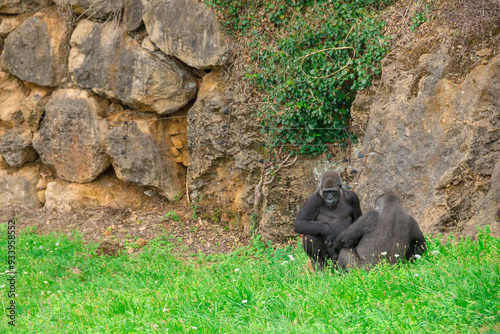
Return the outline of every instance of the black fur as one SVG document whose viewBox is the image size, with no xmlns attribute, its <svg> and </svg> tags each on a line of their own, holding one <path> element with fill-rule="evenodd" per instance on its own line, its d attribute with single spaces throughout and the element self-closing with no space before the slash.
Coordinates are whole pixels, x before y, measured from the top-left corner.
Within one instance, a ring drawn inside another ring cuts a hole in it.
<svg viewBox="0 0 500 334">
<path fill-rule="evenodd" d="M 317 190 L 308 199 L 297 215 L 294 225 L 295 232 L 299 234 L 304 234 L 302 239 L 304 250 L 313 261 L 318 264 L 321 270 L 330 256 L 325 243 L 325 238 L 329 236 L 336 237 L 347 228 L 362 215 L 358 197 L 355 193 L 344 188 L 342 188 L 339 175 L 333 171 L 327 171 L 322 176 L 320 184 Z M 328 196 L 334 197 L 329 199 Z"/>
<path fill-rule="evenodd" d="M 329 236 L 326 241 L 327 248 L 333 261 L 337 260 L 340 267 L 344 269 L 352 267 L 374 266 L 384 258 L 393 264 L 400 260 L 411 260 L 416 254 L 421 255 L 427 250 L 425 239 L 416 221 L 406 213 L 402 206 L 399 196 L 394 192 L 390 191 L 377 198 L 375 205 L 375 209 L 367 212 L 336 238 Z"/>
</svg>

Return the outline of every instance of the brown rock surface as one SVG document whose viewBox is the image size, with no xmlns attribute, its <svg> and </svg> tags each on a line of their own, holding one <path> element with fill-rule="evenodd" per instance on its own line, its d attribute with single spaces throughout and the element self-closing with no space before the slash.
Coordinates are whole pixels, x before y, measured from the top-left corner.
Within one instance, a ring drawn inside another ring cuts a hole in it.
<svg viewBox="0 0 500 334">
<path fill-rule="evenodd" d="M 79 86 L 92 89 L 94 92 L 118 99 L 128 106 L 140 111 L 154 111 L 161 114 L 172 114 L 188 103 L 196 95 L 197 87 L 195 79 L 179 62 L 171 57 L 160 58 L 147 52 L 132 38 L 122 34 L 112 22 L 101 24 L 85 20 L 79 23 L 72 36 L 69 64 L 72 80 Z"/>
<path fill-rule="evenodd" d="M 205 4 L 196 0 L 175 0 L 164 2 L 144 0 L 143 18 L 145 25 L 151 39 L 157 47 L 168 55 L 175 56 L 190 66 L 198 68 L 212 68 L 229 64 L 234 60 L 233 47 L 228 36 L 224 35 L 214 13 L 207 9 Z"/>
<path fill-rule="evenodd" d="M 370 111 L 368 126 L 363 142 L 362 152 L 377 151 L 384 155 L 371 155 L 357 189 L 364 210 L 371 208 L 376 197 L 388 190 L 395 190 L 402 198 L 404 206 L 417 221 L 424 232 L 445 232 L 452 231 L 474 234 L 475 226 L 489 224 L 497 235 L 500 231 L 499 224 L 494 221 L 494 213 L 500 206 L 498 185 L 494 183 L 498 176 L 498 166 L 500 159 L 500 56 L 495 57 L 485 66 L 477 66 L 466 78 L 462 84 L 456 84 L 444 79 L 450 59 L 445 44 L 439 52 L 421 55 L 417 69 L 404 69 L 405 56 L 404 52 L 388 56 L 384 62 L 381 81 L 375 84 L 367 94 L 371 98 L 365 99 L 361 95 L 356 100 L 364 100 L 364 107 L 359 109 Z M 356 101 L 352 111 L 357 112 Z"/>
<path fill-rule="evenodd" d="M 22 25 L 9 34 L 5 41 L 3 57 L 9 72 L 24 81 L 32 82 L 42 86 L 49 86 L 53 87 L 58 86 L 66 80 L 67 70 L 67 43 L 69 31 L 64 21 L 56 8 L 50 8 L 41 11 L 25 21 Z"/>
<path fill-rule="evenodd" d="M 120 180 L 111 172 L 107 172 L 93 182 L 82 184 L 66 182 L 62 180 L 56 180 L 47 184 L 45 194 L 45 209 L 52 211 L 56 211 L 59 213 L 70 212 L 76 210 L 82 210 L 93 207 L 104 207 L 118 209 L 132 208 L 135 209 L 139 208 L 143 202 L 148 201 L 144 192 L 146 188 L 138 186 L 134 184 L 126 183 Z"/>
<path fill-rule="evenodd" d="M 38 166 L 31 165 L 15 171 L 5 170 L 0 170 L 0 192 L 3 196 L 0 196 L 0 206 L 6 206 L 14 204 L 19 204 L 27 206 L 38 204 L 38 199 L 36 187 L 39 177 L 38 170 Z"/>
<path fill-rule="evenodd" d="M 33 133 L 29 129 L 15 128 L 10 130 L 0 138 L 0 153 L 4 161 L 11 167 L 19 167 L 27 162 L 35 160 L 38 156 L 37 153 L 32 146 L 32 141 Z"/>
<path fill-rule="evenodd" d="M 12 126 L 16 120 L 15 118 L 21 118 L 21 105 L 28 95 L 28 91 L 19 80 L 11 76 L 6 72 L 0 71 L 0 124 L 3 123 L 7 125 Z"/>
<path fill-rule="evenodd" d="M 5 37 L 11 32 L 20 26 L 29 16 L 30 15 L 19 15 L 15 16 L 12 16 L 0 17 L 1 21 L 0 22 L 0 35 L 1 37 Z"/>
<path fill-rule="evenodd" d="M 160 194 L 172 200 L 180 193 L 184 193 L 186 171 L 184 166 L 176 161 L 176 157 L 170 152 L 174 147 L 171 136 L 179 133 L 181 128 L 174 123 L 186 118 L 177 113 L 180 117 L 161 121 L 157 115 L 149 113 L 128 113 L 120 116 L 118 125 L 107 133 L 104 141 L 104 145 L 119 179 L 145 186 L 151 186 L 157 189 Z M 187 141 L 183 132 L 184 140 L 179 142 L 181 145 Z M 176 138 L 182 138 L 178 134 Z"/>
<path fill-rule="evenodd" d="M 33 12 L 41 9 L 46 7 L 50 5 L 52 1 L 50 0 L 0 0 L 0 13 L 13 14 L 19 14 Z"/>
<path fill-rule="evenodd" d="M 37 131 L 39 127 L 40 120 L 45 110 L 45 107 L 49 100 L 52 89 L 47 88 L 43 87 L 34 87 L 31 91 L 28 97 L 24 99 L 21 107 L 21 111 L 24 119 L 27 124 L 32 131 Z"/>
<path fill-rule="evenodd" d="M 67 181 L 83 183 L 92 181 L 110 166 L 109 157 L 105 154 L 101 142 L 101 136 L 107 131 L 107 122 L 99 116 L 107 107 L 107 102 L 101 98 L 93 95 L 84 90 L 74 89 L 62 89 L 54 92 L 45 109 L 45 116 L 41 124 L 39 131 L 34 134 L 33 145 L 39 154 L 43 162 L 54 167 L 59 177 Z"/>
</svg>

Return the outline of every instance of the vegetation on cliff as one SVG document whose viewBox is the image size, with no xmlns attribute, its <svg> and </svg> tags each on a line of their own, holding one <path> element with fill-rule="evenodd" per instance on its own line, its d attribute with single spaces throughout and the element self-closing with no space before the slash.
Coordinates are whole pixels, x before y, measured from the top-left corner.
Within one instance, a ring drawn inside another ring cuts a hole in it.
<svg viewBox="0 0 500 334">
<path fill-rule="evenodd" d="M 206 4 L 215 8 L 223 25 L 239 40 L 251 57 L 251 64 L 246 77 L 258 87 L 261 102 L 255 111 L 262 121 L 263 132 L 269 132 L 269 143 L 272 147 L 285 146 L 287 150 L 296 153 L 320 154 L 327 151 L 329 145 L 333 143 L 341 144 L 349 138 L 350 107 L 357 91 L 370 85 L 372 78 L 380 73 L 380 62 L 386 53 L 388 44 L 383 32 L 384 22 L 378 19 L 378 11 L 393 1 L 358 0 L 352 1 L 250 1 L 206 0 Z"/>
</svg>

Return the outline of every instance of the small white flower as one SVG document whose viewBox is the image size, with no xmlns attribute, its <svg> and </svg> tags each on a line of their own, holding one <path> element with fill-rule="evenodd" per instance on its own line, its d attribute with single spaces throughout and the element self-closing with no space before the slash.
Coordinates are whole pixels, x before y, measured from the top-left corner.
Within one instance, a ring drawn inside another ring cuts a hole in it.
<svg viewBox="0 0 500 334">
<path fill-rule="evenodd" d="M 399 257 L 399 254 L 397 254 L 393 255 L 397 258 Z"/>
<path fill-rule="evenodd" d="M 4 288 L 5 286 L 6 285 L 1 285 L 0 288 Z"/>
<path fill-rule="evenodd" d="M 166 312 L 169 310 L 167 308 L 162 308 L 164 309 L 161 311 Z"/>
<path fill-rule="evenodd" d="M 286 265 L 284 264 L 288 263 L 288 261 L 284 261 L 280 264 L 282 265 Z"/>
<path fill-rule="evenodd" d="M 193 326 L 192 325 L 192 329 L 197 329 L 197 327 Z"/>
<path fill-rule="evenodd" d="M 240 270 L 239 268 L 235 268 L 234 271 L 236 272 Z"/>
<path fill-rule="evenodd" d="M 416 254 L 414 255 L 416 259 L 418 259 L 422 257 L 418 254 Z"/>
<path fill-rule="evenodd" d="M 43 283 L 48 284 L 48 282 L 47 281 L 43 281 Z"/>
<path fill-rule="evenodd" d="M 153 327 L 158 328 L 156 327 L 160 327 L 156 324 L 154 324 Z"/>
<path fill-rule="evenodd" d="M 420 276 L 416 273 L 413 275 L 416 277 Z"/>
<path fill-rule="evenodd" d="M 387 252 L 381 252 L 382 257 L 383 256 L 386 256 L 387 254 Z"/>
<path fill-rule="evenodd" d="M 24 272 L 24 274 L 29 274 L 26 272 Z"/>
<path fill-rule="evenodd" d="M 51 294 L 51 291 L 47 291 L 47 294 Z"/>
<path fill-rule="evenodd" d="M 295 261 L 295 257 L 294 259 L 293 255 L 288 255 L 288 256 L 291 261 Z"/>
<path fill-rule="evenodd" d="M 243 304 L 248 302 L 248 300 L 243 300 L 242 302 Z"/>
<path fill-rule="evenodd" d="M 56 247 L 60 245 L 59 242 L 56 242 L 55 247 L 56 245 Z"/>
</svg>

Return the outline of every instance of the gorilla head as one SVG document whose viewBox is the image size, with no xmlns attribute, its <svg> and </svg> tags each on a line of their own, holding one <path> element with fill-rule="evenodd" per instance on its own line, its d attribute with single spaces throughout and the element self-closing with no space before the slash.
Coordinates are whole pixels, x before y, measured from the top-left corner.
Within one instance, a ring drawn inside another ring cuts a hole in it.
<svg viewBox="0 0 500 334">
<path fill-rule="evenodd" d="M 323 199 L 325 204 L 330 208 L 336 208 L 342 196 L 341 181 L 339 176 L 337 172 L 332 171 L 328 171 L 323 174 L 320 182 L 318 190 L 320 195 Z"/>
</svg>

